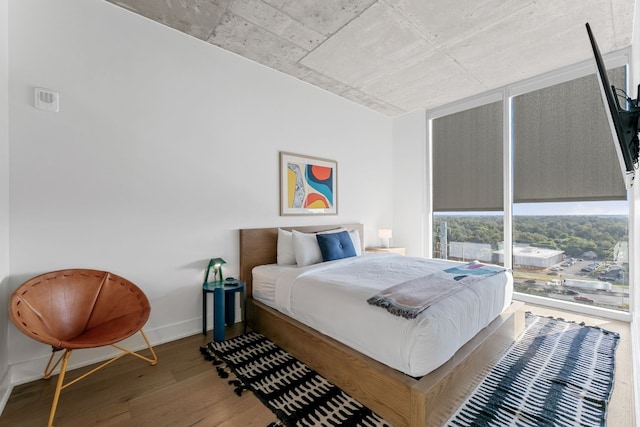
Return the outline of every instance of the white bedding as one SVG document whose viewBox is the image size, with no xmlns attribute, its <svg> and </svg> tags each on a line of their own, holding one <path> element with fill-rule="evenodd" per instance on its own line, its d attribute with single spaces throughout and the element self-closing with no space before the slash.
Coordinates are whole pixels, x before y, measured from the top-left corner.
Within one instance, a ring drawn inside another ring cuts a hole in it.
<svg viewBox="0 0 640 427">
<path fill-rule="evenodd" d="M 271 264 L 269 265 L 264 265 L 254 268 L 252 272 L 252 294 L 254 298 L 274 308 L 278 308 L 275 303 L 276 299 L 276 283 L 279 277 L 283 275 L 284 272 L 294 270 L 300 270 L 295 266 L 280 266 L 276 264 Z"/>
<path fill-rule="evenodd" d="M 436 303 L 412 320 L 390 314 L 386 309 L 367 304 L 368 298 L 391 286 L 463 263 L 401 256 L 396 254 L 368 254 L 361 256 L 300 267 L 257 266 L 253 271 L 253 297 L 260 301 L 378 361 L 412 376 L 422 376 L 442 365 L 465 343 L 486 326 L 510 304 L 513 287 L 512 275 L 506 272 L 489 277 L 454 295 Z"/>
</svg>

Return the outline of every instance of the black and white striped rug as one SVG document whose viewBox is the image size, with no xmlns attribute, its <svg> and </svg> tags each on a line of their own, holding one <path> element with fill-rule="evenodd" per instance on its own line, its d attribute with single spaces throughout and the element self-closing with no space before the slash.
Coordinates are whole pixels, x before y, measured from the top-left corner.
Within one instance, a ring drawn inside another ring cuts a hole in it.
<svg viewBox="0 0 640 427">
<path fill-rule="evenodd" d="M 199 349 L 205 358 L 212 361 L 221 377 L 226 378 L 231 374 L 236 377 L 228 382 L 235 387 L 236 394 L 241 395 L 245 389 L 249 389 L 268 407 L 274 412 L 280 421 L 272 426 L 390 426 L 384 420 L 288 353 L 257 332 L 251 332 L 222 342 L 212 342 Z"/>
<path fill-rule="evenodd" d="M 602 329 L 556 319 L 536 316 L 527 313 L 525 330 L 521 336 L 447 423 L 449 427 L 470 426 L 606 426 L 606 409 L 613 387 L 615 364 L 615 353 L 620 335 Z"/>
</svg>

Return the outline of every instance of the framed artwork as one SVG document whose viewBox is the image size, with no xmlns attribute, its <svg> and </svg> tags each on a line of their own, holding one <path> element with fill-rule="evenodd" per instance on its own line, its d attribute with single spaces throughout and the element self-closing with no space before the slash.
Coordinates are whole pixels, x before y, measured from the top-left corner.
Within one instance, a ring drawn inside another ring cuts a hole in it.
<svg viewBox="0 0 640 427">
<path fill-rule="evenodd" d="M 337 215 L 337 161 L 313 157 L 284 152 L 280 152 L 280 215 Z"/>
</svg>

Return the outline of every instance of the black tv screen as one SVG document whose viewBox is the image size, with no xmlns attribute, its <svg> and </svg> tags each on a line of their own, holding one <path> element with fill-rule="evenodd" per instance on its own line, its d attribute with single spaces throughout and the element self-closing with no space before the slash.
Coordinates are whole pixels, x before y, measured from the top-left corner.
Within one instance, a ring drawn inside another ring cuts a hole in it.
<svg viewBox="0 0 640 427">
<path fill-rule="evenodd" d="M 639 147 L 638 132 L 638 119 L 640 115 L 640 109 L 637 104 L 637 100 L 629 99 L 625 94 L 623 107 L 620 104 L 618 90 L 609 81 L 603 59 L 589 24 L 587 22 L 586 27 L 596 63 L 598 80 L 607 116 L 624 180 L 627 190 L 632 186 L 638 164 Z"/>
</svg>

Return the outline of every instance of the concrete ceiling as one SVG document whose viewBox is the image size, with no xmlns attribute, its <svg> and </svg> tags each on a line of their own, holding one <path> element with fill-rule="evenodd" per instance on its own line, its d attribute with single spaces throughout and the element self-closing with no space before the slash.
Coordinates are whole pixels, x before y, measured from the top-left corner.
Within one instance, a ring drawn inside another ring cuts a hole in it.
<svg viewBox="0 0 640 427">
<path fill-rule="evenodd" d="M 106 0 L 112 3 L 207 42 L 302 80 L 389 116 L 395 116 L 418 109 L 429 109 L 592 58 L 584 23 L 589 22 L 603 53 L 630 46 L 633 27 L 634 0 L 316 0 Z"/>
</svg>

